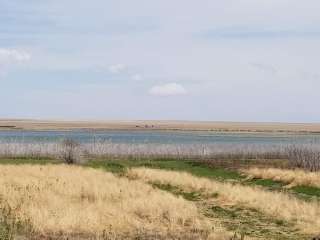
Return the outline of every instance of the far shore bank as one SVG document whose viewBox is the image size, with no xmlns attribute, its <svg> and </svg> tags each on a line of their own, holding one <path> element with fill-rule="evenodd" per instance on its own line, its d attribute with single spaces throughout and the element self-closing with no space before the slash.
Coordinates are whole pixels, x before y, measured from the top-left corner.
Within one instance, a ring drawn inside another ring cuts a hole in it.
<svg viewBox="0 0 320 240">
<path fill-rule="evenodd" d="M 0 119 L 0 130 L 30 130 L 39 131 L 43 130 L 47 131 L 52 130 L 92 130 L 96 131 L 111 130 L 138 130 L 142 131 L 146 130 L 151 131 L 201 131 L 224 132 L 251 133 L 287 133 L 320 134 L 320 123 L 267 123 L 245 122 L 214 122 L 180 121 L 161 121 L 157 120 L 139 121 L 68 121 L 46 120 L 2 119 Z"/>
</svg>

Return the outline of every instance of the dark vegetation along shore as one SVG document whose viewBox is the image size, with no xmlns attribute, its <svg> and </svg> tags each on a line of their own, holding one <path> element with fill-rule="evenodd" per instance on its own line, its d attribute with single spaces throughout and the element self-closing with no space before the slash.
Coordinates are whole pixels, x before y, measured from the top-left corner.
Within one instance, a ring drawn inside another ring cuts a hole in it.
<svg viewBox="0 0 320 240">
<path fill-rule="evenodd" d="M 163 152 L 140 152 L 149 146 L 143 146 L 137 149 L 130 145 L 130 151 L 120 154 L 125 146 L 87 146 L 70 139 L 54 144 L 1 145 L 0 172 L 1 178 L 0 197 L 0 239 L 170 239 L 292 239 L 312 239 L 320 233 L 320 181 L 319 164 L 320 156 L 318 148 L 314 146 L 284 146 L 276 151 L 255 151 L 246 147 L 246 151 L 212 152 L 204 154 L 202 149 L 193 155 L 183 151 L 173 154 L 163 154 Z"/>
</svg>

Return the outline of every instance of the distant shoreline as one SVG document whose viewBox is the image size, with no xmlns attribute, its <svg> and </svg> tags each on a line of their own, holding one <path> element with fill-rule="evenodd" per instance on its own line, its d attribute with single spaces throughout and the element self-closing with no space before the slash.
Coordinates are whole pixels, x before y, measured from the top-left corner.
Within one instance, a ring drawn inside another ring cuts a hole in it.
<svg viewBox="0 0 320 240">
<path fill-rule="evenodd" d="M 115 130 L 134 131 L 132 130 L 143 131 L 188 131 L 213 132 L 258 133 L 284 133 L 307 134 L 320 134 L 320 123 L 259 123 L 251 122 L 253 123 L 245 122 L 213 122 L 179 121 L 160 121 L 156 120 L 140 121 L 68 121 L 46 120 L 34 120 L 12 119 L 9 120 L 5 119 L 0 120 L 0 131 L 5 130 L 22 130 L 45 131 L 64 131 L 73 130 L 94 131 Z"/>
</svg>

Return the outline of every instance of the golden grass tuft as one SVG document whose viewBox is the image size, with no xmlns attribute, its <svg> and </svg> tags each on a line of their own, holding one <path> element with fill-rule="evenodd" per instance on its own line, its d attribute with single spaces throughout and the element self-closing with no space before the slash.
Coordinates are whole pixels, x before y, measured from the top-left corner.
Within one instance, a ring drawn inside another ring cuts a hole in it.
<svg viewBox="0 0 320 240">
<path fill-rule="evenodd" d="M 188 173 L 149 169 L 143 168 L 137 168 L 129 171 L 127 175 L 133 179 L 140 179 L 146 182 L 155 182 L 163 184 L 170 184 L 186 190 L 199 191 L 210 194 L 214 193 L 218 194 L 218 201 L 222 204 L 239 205 L 250 208 L 256 209 L 268 215 L 277 219 L 282 219 L 287 221 L 294 222 L 301 232 L 313 234 L 318 234 L 320 227 L 320 204 L 317 202 L 305 202 L 283 193 L 265 191 L 257 187 L 252 187 L 214 181 L 204 178 L 196 177 Z"/>
<path fill-rule="evenodd" d="M 297 170 L 287 170 L 272 168 L 253 168 L 249 169 L 246 169 L 242 170 L 242 172 L 252 178 L 273 179 L 271 180 L 279 181 L 290 184 L 290 186 L 308 186 L 319 187 L 320 189 L 320 172 L 308 172 L 301 170 L 295 169 Z"/>
<path fill-rule="evenodd" d="M 23 224 L 29 224 L 34 234 L 45 236 L 92 236 L 99 238 L 105 233 L 120 236 L 132 236 L 138 233 L 146 233 L 172 234 L 197 232 L 206 235 L 211 231 L 211 224 L 200 216 L 194 204 L 163 191 L 155 189 L 141 181 L 117 177 L 101 170 L 86 169 L 82 167 L 61 165 L 34 166 L 30 165 L 16 166 L 9 165 L 0 167 L 0 209 L 10 209 L 10 217 Z M 213 236 L 221 236 L 213 239 L 225 239 L 226 235 L 222 230 Z"/>
</svg>

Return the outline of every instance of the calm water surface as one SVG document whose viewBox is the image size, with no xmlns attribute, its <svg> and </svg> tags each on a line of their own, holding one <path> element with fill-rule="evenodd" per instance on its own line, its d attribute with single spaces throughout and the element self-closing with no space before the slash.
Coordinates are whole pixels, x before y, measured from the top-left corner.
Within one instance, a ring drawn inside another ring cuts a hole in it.
<svg viewBox="0 0 320 240">
<path fill-rule="evenodd" d="M 211 132 L 200 132 L 190 131 L 176 132 L 154 131 L 90 131 L 79 130 L 73 131 L 33 131 L 11 130 L 9 131 L 0 131 L 0 142 L 51 142 L 60 141 L 67 138 L 70 138 L 83 143 L 88 143 L 98 141 L 109 141 L 115 143 L 148 143 L 171 144 L 201 144 L 222 143 L 245 144 L 279 144 L 302 143 L 320 143 L 320 134 L 289 134 L 255 133 L 233 133 Z"/>
</svg>

